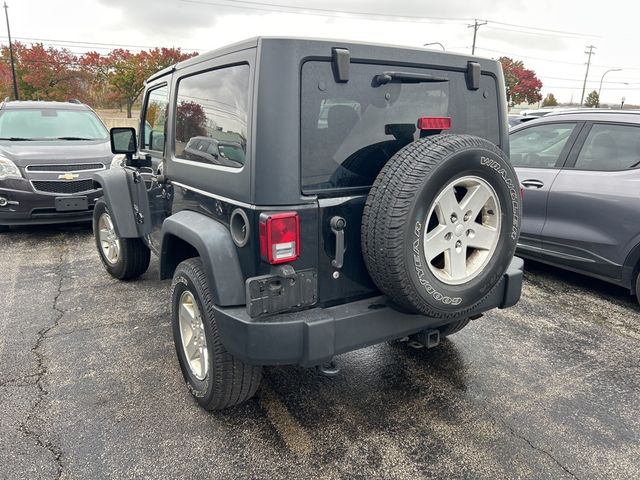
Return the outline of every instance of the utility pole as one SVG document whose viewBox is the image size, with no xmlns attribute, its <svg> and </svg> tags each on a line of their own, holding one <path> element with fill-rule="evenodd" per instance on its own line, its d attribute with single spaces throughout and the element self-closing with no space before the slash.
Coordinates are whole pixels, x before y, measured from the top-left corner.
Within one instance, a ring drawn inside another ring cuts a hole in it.
<svg viewBox="0 0 640 480">
<path fill-rule="evenodd" d="M 19 97 L 16 76 L 15 65 L 12 44 L 9 24 L 8 11 L 8 7 L 5 1 L 4 3 L 5 15 L 6 19 L 9 47 L 11 66 L 12 71 L 13 85 L 15 100 L 19 100 Z"/>
<path fill-rule="evenodd" d="M 583 53 L 588 54 L 588 58 L 585 76 L 583 84 L 583 86 L 580 104 L 581 108 L 583 105 L 584 98 L 585 92 L 587 79 L 589 71 L 590 63 L 592 55 L 595 54 L 593 51 L 596 47 L 592 45 L 590 45 L 585 48 L 589 49 Z"/>
<path fill-rule="evenodd" d="M 476 42 L 477 34 L 479 27 L 487 24 L 487 20 L 481 23 L 479 23 L 477 19 L 474 19 L 474 24 L 472 25 L 468 25 L 468 28 L 472 28 L 474 29 L 473 36 L 472 51 L 472 55 L 476 54 L 475 53 Z"/>
</svg>

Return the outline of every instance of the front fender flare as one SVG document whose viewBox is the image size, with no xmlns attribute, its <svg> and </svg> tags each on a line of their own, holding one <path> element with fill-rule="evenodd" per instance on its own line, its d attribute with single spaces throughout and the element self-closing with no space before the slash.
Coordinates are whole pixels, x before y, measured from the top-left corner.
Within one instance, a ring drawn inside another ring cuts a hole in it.
<svg viewBox="0 0 640 480">
<path fill-rule="evenodd" d="M 219 222 L 205 215 L 192 211 L 183 210 L 169 217 L 163 222 L 160 255 L 160 278 L 168 278 L 173 275 L 174 262 L 171 260 L 174 253 L 171 246 L 172 238 L 178 238 L 195 248 L 202 261 L 206 274 L 211 294 L 216 305 L 223 306 L 236 306 L 245 304 L 245 294 L 244 281 L 237 253 L 237 249 L 227 228 Z"/>
<path fill-rule="evenodd" d="M 93 174 L 92 179 L 102 187 L 105 202 L 109 211 L 117 235 L 121 238 L 141 238 L 151 233 L 151 216 L 149 210 L 144 180 L 136 184 L 133 180 L 133 172 L 124 168 L 113 168 L 108 170 Z M 135 216 L 136 209 L 141 215 L 142 223 L 137 222 Z M 133 188 L 136 196 L 135 204 L 132 195 Z"/>
</svg>

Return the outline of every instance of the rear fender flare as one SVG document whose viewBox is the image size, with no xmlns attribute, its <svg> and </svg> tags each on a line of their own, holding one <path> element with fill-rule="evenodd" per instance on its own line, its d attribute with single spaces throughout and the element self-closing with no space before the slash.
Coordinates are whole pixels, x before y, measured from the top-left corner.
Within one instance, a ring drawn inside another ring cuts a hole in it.
<svg viewBox="0 0 640 480">
<path fill-rule="evenodd" d="M 169 217 L 163 222 L 160 255 L 160 275 L 163 280 L 172 277 L 178 262 L 182 258 L 179 252 L 174 247 L 176 238 L 186 243 L 196 250 L 202 261 L 211 294 L 216 305 L 223 306 L 236 306 L 245 304 L 245 294 L 244 281 L 237 253 L 237 248 L 233 242 L 230 232 L 223 224 L 205 215 L 191 211 L 183 210 Z"/>
</svg>

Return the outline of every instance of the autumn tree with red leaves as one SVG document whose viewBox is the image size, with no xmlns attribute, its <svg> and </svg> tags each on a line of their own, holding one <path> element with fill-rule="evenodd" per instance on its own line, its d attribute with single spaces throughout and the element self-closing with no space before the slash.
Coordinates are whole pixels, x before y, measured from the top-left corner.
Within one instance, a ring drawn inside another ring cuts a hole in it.
<svg viewBox="0 0 640 480">
<path fill-rule="evenodd" d="M 29 47 L 19 42 L 14 42 L 13 46 L 16 63 L 16 75 L 21 99 L 30 100 L 67 100 L 71 98 L 81 97 L 83 89 L 82 75 L 77 66 L 77 57 L 65 48 L 57 49 L 52 47 L 46 48 L 42 43 L 35 43 Z M 3 94 L 11 91 L 12 84 L 8 46 L 2 46 L 2 68 L 0 72 L 1 89 Z"/>
<path fill-rule="evenodd" d="M 118 49 L 112 51 L 107 57 L 102 59 L 98 67 L 100 74 L 106 79 L 112 93 L 127 109 L 127 117 L 131 119 L 131 111 L 134 104 L 144 89 L 144 82 L 151 74 L 185 59 L 193 57 L 196 53 L 184 53 L 178 48 L 155 48 L 148 51 L 133 53 L 128 50 Z"/>
<path fill-rule="evenodd" d="M 197 103 L 189 101 L 181 101 L 177 107 L 176 122 L 176 138 L 185 142 L 193 137 L 206 135 L 206 125 L 207 119 L 206 114 L 202 106 Z"/>
<path fill-rule="evenodd" d="M 45 48 L 43 44 L 36 43 L 29 47 L 19 42 L 13 42 L 18 87 L 21 99 L 32 100 L 53 100 L 66 101 L 72 98 L 77 98 L 96 107 L 103 107 L 113 103 L 126 106 L 128 118 L 131 118 L 131 110 L 144 88 L 144 80 L 155 72 L 197 54 L 185 53 L 178 48 L 157 48 L 136 53 L 121 49 L 112 50 L 107 56 L 92 52 L 77 56 L 65 49 Z M 8 46 L 2 46 L 0 53 L 0 94 L 11 95 L 12 84 Z"/>
<path fill-rule="evenodd" d="M 542 96 L 540 92 L 542 87 L 542 83 L 536 76 L 534 71 L 525 68 L 523 62 L 518 60 L 516 61 L 507 57 L 501 57 L 498 59 L 501 64 L 503 70 L 505 83 L 507 100 L 509 107 L 523 103 L 533 104 L 542 100 Z"/>
</svg>

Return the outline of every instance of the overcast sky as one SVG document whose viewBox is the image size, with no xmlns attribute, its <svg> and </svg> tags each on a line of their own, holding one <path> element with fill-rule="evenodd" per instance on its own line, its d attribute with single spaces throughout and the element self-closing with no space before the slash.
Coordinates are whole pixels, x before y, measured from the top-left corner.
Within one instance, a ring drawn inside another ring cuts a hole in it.
<svg viewBox="0 0 640 480">
<path fill-rule="evenodd" d="M 106 54 L 111 45 L 91 45 L 86 42 L 127 46 L 132 50 L 153 46 L 173 46 L 204 51 L 256 35 L 290 35 L 348 39 L 418 46 L 428 42 L 441 42 L 447 50 L 470 54 L 474 29 L 466 27 L 475 18 L 489 22 L 478 30 L 476 55 L 494 58 L 504 55 L 524 61 L 526 66 L 533 69 L 544 83 L 543 94 L 553 92 L 559 100 L 579 102 L 586 65 L 585 46 L 596 46 L 587 85 L 587 92 L 598 89 L 603 73 L 612 67 L 623 70 L 607 73 L 602 88 L 602 103 L 619 103 L 624 95 L 627 103 L 640 104 L 640 64 L 635 48 L 638 44 L 636 34 L 640 20 L 640 2 L 629 0 L 592 1 L 524 0 L 493 0 L 489 2 L 412 0 L 376 1 L 362 0 L 187 0 L 8 0 L 12 37 L 27 43 L 38 40 L 79 53 L 92 49 Z M 2 22 L 1 39 L 6 41 L 6 31 Z"/>
</svg>

